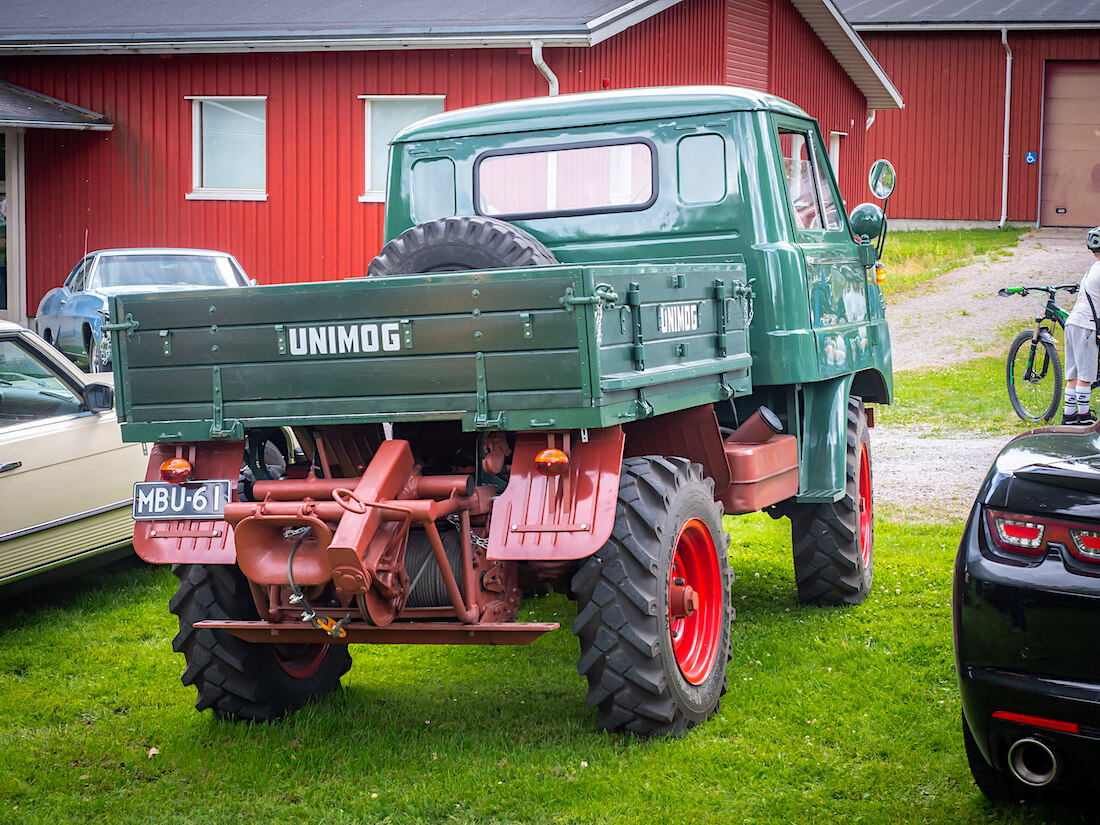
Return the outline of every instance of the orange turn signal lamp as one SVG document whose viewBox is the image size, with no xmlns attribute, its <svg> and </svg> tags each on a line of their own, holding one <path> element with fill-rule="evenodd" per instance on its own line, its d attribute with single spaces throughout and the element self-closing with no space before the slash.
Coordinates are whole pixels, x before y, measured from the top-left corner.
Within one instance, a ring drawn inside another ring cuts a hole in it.
<svg viewBox="0 0 1100 825">
<path fill-rule="evenodd" d="M 177 457 L 164 461 L 160 467 L 160 476 L 163 481 L 171 483 L 182 483 L 188 481 L 191 477 L 193 473 L 193 468 L 190 462 L 185 459 Z"/>
<path fill-rule="evenodd" d="M 538 472 L 546 476 L 557 476 L 567 472 L 569 465 L 569 456 L 562 450 L 555 448 L 548 448 L 539 452 L 535 458 L 535 465 Z"/>
</svg>

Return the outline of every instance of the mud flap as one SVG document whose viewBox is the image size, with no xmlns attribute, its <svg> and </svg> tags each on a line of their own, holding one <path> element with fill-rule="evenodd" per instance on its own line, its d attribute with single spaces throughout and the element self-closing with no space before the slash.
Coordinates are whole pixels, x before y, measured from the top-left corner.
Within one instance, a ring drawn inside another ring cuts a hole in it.
<svg viewBox="0 0 1100 825">
<path fill-rule="evenodd" d="M 853 377 L 849 374 L 820 382 L 802 385 L 804 409 L 803 409 L 798 503 L 836 502 L 844 496 L 846 481 L 846 456 L 847 408 Z"/>
</svg>

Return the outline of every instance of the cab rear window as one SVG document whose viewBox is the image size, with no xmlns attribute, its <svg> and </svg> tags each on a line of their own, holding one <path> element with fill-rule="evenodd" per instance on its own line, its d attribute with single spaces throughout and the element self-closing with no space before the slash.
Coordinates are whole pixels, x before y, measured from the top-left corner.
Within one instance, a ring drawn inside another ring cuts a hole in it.
<svg viewBox="0 0 1100 825">
<path fill-rule="evenodd" d="M 494 217 L 551 216 L 639 210 L 649 207 L 656 198 L 656 161 L 652 145 L 647 141 L 622 142 L 534 148 L 518 152 L 491 152 L 481 156 L 475 165 L 475 197 L 478 214 Z"/>
</svg>

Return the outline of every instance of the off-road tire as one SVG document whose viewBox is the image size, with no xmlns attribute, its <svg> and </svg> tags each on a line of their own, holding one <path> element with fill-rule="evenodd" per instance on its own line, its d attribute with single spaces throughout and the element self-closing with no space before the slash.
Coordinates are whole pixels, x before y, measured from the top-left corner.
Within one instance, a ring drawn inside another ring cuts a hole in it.
<svg viewBox="0 0 1100 825">
<path fill-rule="evenodd" d="M 834 503 L 798 504 L 790 511 L 795 575 L 799 601 L 807 604 L 826 605 L 862 603 L 870 591 L 873 578 L 873 507 L 871 457 L 865 408 L 860 398 L 850 397 L 847 409 L 846 444 L 846 489 L 842 499 Z"/>
<path fill-rule="evenodd" d="M 351 657 L 346 645 L 274 645 L 246 642 L 226 632 L 193 628 L 196 622 L 206 619 L 257 619 L 257 614 L 247 581 L 236 566 L 219 565 L 173 565 L 173 572 L 179 580 L 179 588 L 170 603 L 170 610 L 179 617 L 179 631 L 173 641 L 173 649 L 185 656 L 186 666 L 181 682 L 197 687 L 196 709 L 210 708 L 221 719 L 264 721 L 276 719 L 337 688 L 341 677 L 351 666 Z"/>
<path fill-rule="evenodd" d="M 485 269 L 511 268 L 557 264 L 557 260 L 547 247 L 529 233 L 512 224 L 497 219 L 477 216 L 460 216 L 443 218 L 420 224 L 407 230 L 386 244 L 368 267 L 368 275 L 375 276 Z"/>
<path fill-rule="evenodd" d="M 712 479 L 705 477 L 702 467 L 683 458 L 650 456 L 626 459 L 622 468 L 614 528 L 609 541 L 584 563 L 571 582 L 579 610 L 572 629 L 580 642 L 579 673 L 588 679 L 587 704 L 596 708 L 599 728 L 648 736 L 677 735 L 713 716 L 727 687 L 726 667 L 730 656 L 730 626 L 733 616 L 729 593 L 732 577 L 728 562 L 728 536 L 721 530 L 722 508 L 714 500 Z M 706 628 L 713 632 L 713 644 L 692 683 L 686 678 L 673 648 L 670 590 L 673 563 L 683 531 L 690 529 L 702 535 L 714 556 L 713 598 L 708 615 L 701 606 L 696 616 L 707 615 Z"/>
<path fill-rule="evenodd" d="M 1021 331 L 1010 345 L 1006 362 L 1006 381 L 1009 400 L 1018 417 L 1026 423 L 1049 421 L 1056 413 L 1063 400 L 1063 369 L 1056 345 L 1042 339 L 1036 344 L 1032 363 L 1039 376 L 1031 381 L 1024 380 L 1028 359 L 1032 350 L 1033 332 Z M 1043 370 L 1044 360 L 1047 366 Z"/>
</svg>

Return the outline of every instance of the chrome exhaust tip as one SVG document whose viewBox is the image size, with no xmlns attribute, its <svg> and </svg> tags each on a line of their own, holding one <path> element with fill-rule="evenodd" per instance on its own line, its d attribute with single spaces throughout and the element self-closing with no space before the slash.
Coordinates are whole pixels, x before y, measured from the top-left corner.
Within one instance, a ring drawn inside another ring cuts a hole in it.
<svg viewBox="0 0 1100 825">
<path fill-rule="evenodd" d="M 1032 787 L 1043 787 L 1052 782 L 1061 772 L 1061 762 L 1048 745 L 1037 739 L 1028 737 L 1016 741 L 1008 751 L 1008 763 L 1011 773 L 1021 782 Z"/>
</svg>

